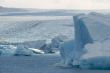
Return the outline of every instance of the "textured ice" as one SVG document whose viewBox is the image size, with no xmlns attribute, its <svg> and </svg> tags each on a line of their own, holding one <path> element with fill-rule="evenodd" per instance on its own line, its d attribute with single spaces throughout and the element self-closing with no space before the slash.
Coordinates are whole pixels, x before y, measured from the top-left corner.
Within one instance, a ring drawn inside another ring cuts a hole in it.
<svg viewBox="0 0 110 73">
<path fill-rule="evenodd" d="M 84 54 L 81 56 L 80 61 L 81 59 L 80 64 L 82 68 L 95 68 L 106 69 L 110 69 L 110 46 L 109 47 L 110 39 L 110 27 L 109 22 L 110 22 L 108 18 L 109 17 L 104 16 L 103 14 L 99 14 L 95 13 L 96 14 L 91 13 L 93 14 L 90 14 L 85 17 L 80 18 L 78 19 L 82 21 L 79 22 L 83 22 L 83 25 L 85 25 L 87 29 L 86 33 L 87 32 L 88 32 L 90 36 L 90 38 L 81 31 L 84 31 L 80 29 L 80 30 L 86 39 L 87 40 L 91 39 L 91 42 L 86 42 L 88 43 L 84 44 L 84 47 L 82 47 Z M 81 37 L 83 37 L 82 35 Z"/>
<path fill-rule="evenodd" d="M 38 50 L 39 49 L 40 50 L 42 47 L 43 46 L 46 44 L 45 40 L 38 40 L 36 41 L 27 41 L 19 43 L 20 42 L 16 43 L 10 43 L 6 42 L 8 43 L 4 42 L 4 44 L 2 41 L 2 45 L 0 45 L 1 46 L 0 49 L 1 55 L 18 55 L 16 56 L 21 55 L 25 55 L 23 56 L 27 55 L 25 56 L 29 55 L 38 54 L 42 52 L 38 52 Z M 28 49 L 30 48 L 34 48 L 34 49 Z M 38 49 L 35 49 L 35 48 L 39 48 Z M 16 48 L 15 49 L 15 47 L 16 47 Z M 42 48 L 42 50 L 43 50 L 43 49 Z"/>
<path fill-rule="evenodd" d="M 46 44 L 40 48 L 42 49 L 46 52 L 44 53 L 54 53 L 59 51 L 59 48 L 61 44 L 62 43 L 68 39 L 67 36 L 61 35 L 57 35 L 59 36 L 55 36 L 55 37 L 51 39 L 47 39 L 46 42 Z"/>
<path fill-rule="evenodd" d="M 18 42 L 32 41 L 39 40 L 44 40 L 51 39 L 57 36 L 58 35 L 65 35 L 70 38 L 74 37 L 73 36 L 74 30 L 73 32 L 73 27 L 71 27 L 72 25 L 71 26 L 72 21 L 72 17 L 70 16 L 53 16 L 55 17 L 51 16 L 0 16 L 0 34 L 1 38 L 0 41 L 3 42 L 3 41 L 15 43 Z"/>
<path fill-rule="evenodd" d="M 25 50 L 29 51 L 28 47 L 29 48 L 33 48 L 37 49 L 36 48 L 44 51 L 45 52 L 52 52 L 52 50 L 53 46 L 52 48 L 53 43 L 49 43 L 48 39 L 52 39 L 51 40 L 55 38 L 56 36 L 65 35 L 70 38 L 73 38 L 73 27 L 71 27 L 72 25 L 71 26 L 72 21 L 72 17 L 70 16 L 0 16 L 0 43 L 5 45 L 7 44 L 11 44 L 16 46 L 21 45 L 22 45 L 22 47 L 26 48 Z M 27 52 L 23 52 L 25 53 Z"/>
<path fill-rule="evenodd" d="M 19 46 L 18 44 L 17 49 L 15 53 L 15 56 L 31 56 L 33 53 L 33 51 L 29 49 L 22 44 L 20 45 Z"/>
<path fill-rule="evenodd" d="M 16 47 L 12 45 L 0 45 L 0 55 L 3 56 L 10 56 L 14 55 L 17 48 L 18 47 Z"/>
<path fill-rule="evenodd" d="M 61 35 L 57 36 L 52 39 L 52 47 L 55 48 L 59 48 L 61 43 L 66 42 L 64 41 L 68 40 L 67 36 Z"/>
<path fill-rule="evenodd" d="M 44 53 L 44 52 L 40 50 L 44 50 L 42 48 L 45 44 L 46 46 L 46 41 L 44 40 L 38 40 L 36 41 L 29 41 L 21 43 L 19 43 L 13 44 L 17 46 L 17 49 L 15 54 L 18 55 L 24 55 L 28 56 L 29 55 L 30 56 L 31 55 Z"/>
<path fill-rule="evenodd" d="M 75 50 L 73 53 L 74 47 L 74 40 L 70 40 L 63 42 L 60 46 L 60 52 L 62 59 L 60 63 L 61 66 L 68 66 L 68 67 L 72 65 L 73 55 L 75 52 Z"/>
<path fill-rule="evenodd" d="M 82 14 L 80 15 L 78 15 L 73 17 L 74 21 L 74 28 L 73 28 L 75 32 L 75 39 L 74 40 L 63 43 L 63 45 L 61 45 L 61 50 L 60 50 L 62 58 L 63 58 L 64 64 L 68 66 L 70 64 L 75 65 L 79 65 L 79 60 L 82 54 L 83 54 L 83 50 L 84 46 L 88 43 L 91 43 L 92 41 L 92 39 L 88 31 L 87 27 L 86 27 L 84 22 L 79 18 L 81 18 L 85 15 Z"/>
<path fill-rule="evenodd" d="M 101 42 L 95 42 L 92 44 L 87 44 L 84 49 L 85 50 L 85 54 L 82 56 L 80 60 L 82 60 L 80 62 L 82 63 L 80 63 L 82 68 L 93 68 L 106 69 L 110 69 L 110 44 L 109 46 L 110 42 L 108 39 L 107 41 Z"/>
<path fill-rule="evenodd" d="M 95 13 L 91 13 L 87 15 L 82 14 L 78 15 L 77 15 L 73 17 L 74 21 L 75 36 L 74 43 L 72 42 L 67 42 L 63 45 L 62 46 L 61 50 L 60 50 L 62 58 L 64 59 L 62 59 L 64 63 L 64 65 L 63 66 L 71 64 L 74 66 L 78 66 L 82 68 L 94 68 L 105 69 L 109 69 L 110 67 L 110 45 L 109 47 L 110 41 L 110 27 L 109 22 L 110 24 L 109 18 L 102 14 Z M 71 47 L 71 49 L 68 48 Z"/>
</svg>

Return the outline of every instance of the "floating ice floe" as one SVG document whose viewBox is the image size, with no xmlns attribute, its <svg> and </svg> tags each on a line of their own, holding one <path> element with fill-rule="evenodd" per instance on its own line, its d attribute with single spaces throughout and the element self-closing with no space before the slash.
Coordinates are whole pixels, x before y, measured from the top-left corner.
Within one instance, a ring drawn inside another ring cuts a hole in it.
<svg viewBox="0 0 110 73">
<path fill-rule="evenodd" d="M 33 48 L 27 48 L 33 51 L 34 53 L 39 54 L 44 54 L 45 52 L 41 50 Z"/>
</svg>

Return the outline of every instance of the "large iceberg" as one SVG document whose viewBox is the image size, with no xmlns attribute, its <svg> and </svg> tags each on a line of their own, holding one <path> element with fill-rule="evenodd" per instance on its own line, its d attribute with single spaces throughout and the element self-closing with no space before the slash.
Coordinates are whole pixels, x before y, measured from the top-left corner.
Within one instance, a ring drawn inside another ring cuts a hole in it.
<svg viewBox="0 0 110 73">
<path fill-rule="evenodd" d="M 60 48 L 60 52 L 63 59 L 62 58 L 64 66 L 66 66 L 75 65 L 73 66 L 79 65 L 79 60 L 81 56 L 83 53 L 83 49 L 85 44 L 90 43 L 94 42 L 93 41 L 90 35 L 86 26 L 85 26 L 83 21 L 78 18 L 80 18 L 84 16 L 83 14 L 75 16 L 74 16 L 73 20 L 74 18 L 74 27 L 75 31 L 74 29 L 75 33 L 75 39 L 73 40 L 68 41 L 62 44 Z"/>
<path fill-rule="evenodd" d="M 74 28 L 75 33 L 74 44 L 73 42 L 69 43 L 71 42 L 65 42 L 67 43 L 62 46 L 64 47 L 61 47 L 61 55 L 63 59 L 63 61 L 66 63 L 63 63 L 63 64 L 67 63 L 66 64 L 67 66 L 71 64 L 74 66 L 77 66 L 83 68 L 95 68 L 106 69 L 110 69 L 110 50 L 109 52 L 110 48 L 109 44 L 110 42 L 110 26 L 109 22 L 110 24 L 109 18 L 102 14 L 92 13 L 91 13 L 87 15 L 81 14 L 77 15 L 73 17 L 74 21 Z M 71 46 L 71 49 L 69 50 L 70 49 L 66 46 Z"/>
<path fill-rule="evenodd" d="M 102 14 L 98 14 L 97 16 L 97 13 L 92 13 L 88 15 L 85 17 L 80 19 L 86 24 L 84 24 L 87 28 L 90 35 L 93 41 L 93 43 L 89 44 L 91 43 L 86 44 L 84 48 L 83 47 L 83 51 L 86 52 L 81 56 L 80 61 L 80 66 L 83 68 L 93 68 L 106 69 L 110 69 L 110 53 L 109 55 L 110 51 L 110 45 L 109 47 L 110 41 L 110 26 L 109 22 L 110 24 L 109 18 Z"/>
</svg>

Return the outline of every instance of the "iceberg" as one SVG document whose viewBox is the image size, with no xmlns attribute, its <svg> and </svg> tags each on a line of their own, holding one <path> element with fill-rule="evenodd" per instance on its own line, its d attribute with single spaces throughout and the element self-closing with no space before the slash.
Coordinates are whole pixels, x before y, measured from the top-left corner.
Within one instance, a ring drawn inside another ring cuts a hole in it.
<svg viewBox="0 0 110 73">
<path fill-rule="evenodd" d="M 82 17 L 78 19 L 81 20 L 84 24 L 86 27 L 88 31 L 85 31 L 89 33 L 92 40 L 91 39 L 91 43 L 89 42 L 85 44 L 84 43 L 83 49 L 82 47 L 84 53 L 83 53 L 82 57 L 81 55 L 79 60 L 80 62 L 79 64 L 81 68 L 85 68 L 96 69 L 110 69 L 110 46 L 109 47 L 110 39 L 110 24 L 109 26 L 110 21 L 109 21 L 108 17 L 104 16 L 106 15 L 94 13 L 89 13 L 91 14 L 86 15 L 86 17 Z M 84 36 L 88 41 L 87 36 L 87 35 Z M 82 31 L 81 29 L 78 31 Z M 82 33 L 84 34 L 83 31 Z"/>
<path fill-rule="evenodd" d="M 78 15 L 73 17 L 74 21 L 74 26 L 75 36 L 74 40 L 63 43 L 60 48 L 60 52 L 63 59 L 65 66 L 71 65 L 71 64 L 75 66 L 78 65 L 79 65 L 79 60 L 81 56 L 83 53 L 83 49 L 85 45 L 85 44 L 90 43 L 94 42 L 93 41 L 89 33 L 87 28 L 84 23 L 80 18 L 84 16 L 81 14 L 82 15 Z"/>
<path fill-rule="evenodd" d="M 81 67 L 79 68 L 84 68 L 101 69 L 110 69 L 110 45 L 109 47 L 110 41 L 110 26 L 109 22 L 110 24 L 109 18 L 102 14 L 93 13 L 91 13 L 87 15 L 83 14 L 81 14 L 74 16 L 73 15 L 74 27 L 75 35 L 74 42 L 65 42 L 64 45 L 63 44 L 60 51 L 61 53 L 61 55 L 63 62 L 64 65 L 62 66 L 67 66 L 71 64 L 74 66 Z M 71 46 L 71 49 L 67 48 Z"/>
</svg>

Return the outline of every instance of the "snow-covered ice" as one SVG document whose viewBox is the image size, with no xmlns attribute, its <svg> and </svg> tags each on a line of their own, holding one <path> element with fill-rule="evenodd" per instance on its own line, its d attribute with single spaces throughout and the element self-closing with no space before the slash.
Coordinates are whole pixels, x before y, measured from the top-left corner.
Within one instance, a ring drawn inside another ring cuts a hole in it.
<svg viewBox="0 0 110 73">
<path fill-rule="evenodd" d="M 56 36 L 62 35 L 66 35 L 67 37 L 71 38 L 73 37 L 73 33 L 74 33 L 73 27 L 71 27 L 73 22 L 72 20 L 72 16 L 0 16 L 0 39 L 1 37 L 0 41 L 3 42 L 12 42 L 12 43 L 29 41 L 44 40 L 51 39 L 55 37 Z M 57 32 L 56 30 L 57 27 Z"/>
<path fill-rule="evenodd" d="M 102 14 L 89 14 L 87 17 L 82 19 L 82 20 L 85 24 L 91 37 L 93 41 L 93 43 L 85 45 L 84 49 L 85 53 L 81 58 L 81 65 L 82 67 L 91 68 L 95 68 L 106 69 L 110 69 L 110 53 L 109 55 L 110 51 L 110 45 L 109 47 L 110 39 L 110 27 L 109 22 L 110 22 L 108 17 L 106 17 Z"/>
<path fill-rule="evenodd" d="M 82 61 L 80 61 L 81 63 L 80 64 L 82 65 L 79 65 L 83 68 L 91 68 L 96 69 L 94 68 L 103 69 L 110 69 L 110 44 L 109 46 L 110 41 L 106 40 L 108 41 L 101 42 L 103 43 L 99 42 L 95 42 L 92 44 L 87 44 L 84 49 L 85 50 L 85 54 L 82 56 L 80 60 Z"/>
<path fill-rule="evenodd" d="M 87 15 L 80 14 L 82 15 L 70 16 L 0 16 L 0 45 L 1 43 L 0 50 L 0 55 L 19 55 L 18 58 L 14 56 L 15 57 L 4 57 L 0 56 L 0 60 L 1 60 L 0 64 L 0 69 L 2 73 L 8 73 L 4 70 L 6 69 L 13 73 L 17 71 L 17 69 L 21 69 L 21 73 L 26 72 L 41 72 L 42 67 L 46 73 L 52 72 L 63 73 L 67 72 L 71 73 L 75 72 L 78 73 L 87 72 L 87 73 L 90 71 L 83 71 L 79 70 L 77 71 L 73 69 L 71 70 L 60 70 L 59 68 L 54 70 L 52 64 L 51 69 L 48 65 L 49 62 L 53 62 L 53 60 L 55 60 L 57 64 L 56 58 L 55 56 L 59 57 L 58 55 L 44 54 L 42 53 L 48 52 L 52 52 L 53 48 L 59 48 L 62 59 L 59 65 L 66 67 L 67 66 L 78 66 L 81 68 L 95 68 L 106 69 L 110 69 L 110 45 L 109 47 L 110 39 L 110 24 L 109 17 L 105 15 L 101 14 L 93 13 L 91 13 Z M 6 60 L 11 60 L 15 60 L 10 63 L 6 63 L 5 65 Z M 31 60 L 28 58 L 20 56 L 20 55 L 29 56 Z M 38 56 L 38 55 L 35 53 L 41 53 L 43 54 Z M 15 67 L 15 64 L 19 63 L 18 67 Z M 21 61 L 17 60 L 21 57 Z M 34 66 L 35 68 L 30 67 L 30 66 Z M 11 66 L 9 67 L 5 66 L 7 65 Z M 22 69 L 19 67 L 23 66 Z M 28 62 L 25 61 L 29 61 L 29 65 Z M 44 67 L 48 66 L 48 68 Z M 45 61 L 43 60 L 48 59 Z M 37 70 L 34 69 L 38 68 L 37 69 Z"/>
<path fill-rule="evenodd" d="M 72 16 L 0 16 L 0 43 L 5 45 L 6 44 L 11 44 L 17 46 L 21 44 L 22 44 L 22 47 L 28 48 L 24 50 L 26 51 L 27 49 L 29 53 L 28 47 L 29 48 L 35 48 L 43 50 L 44 52 L 48 52 L 52 51 L 51 49 L 53 45 L 53 41 L 52 43 L 49 43 L 48 40 L 52 40 L 53 39 L 57 36 L 59 36 L 59 40 L 63 38 L 61 38 L 62 36 L 60 35 L 65 35 L 67 37 L 71 39 L 72 37 L 73 39 L 73 35 L 74 31 L 72 26 L 71 28 L 73 22 L 72 20 Z M 56 41 L 54 42 L 55 44 L 56 42 Z M 56 30 L 57 27 L 57 32 Z"/>
<path fill-rule="evenodd" d="M 76 65 L 80 67 L 81 68 L 87 68 L 104 69 L 110 69 L 110 50 L 109 52 L 110 48 L 109 44 L 110 42 L 110 26 L 109 24 L 110 22 L 108 17 L 102 14 L 95 13 L 91 13 L 87 15 L 84 14 L 80 14 L 75 16 L 73 16 L 74 22 L 74 28 L 75 34 L 74 43 L 72 42 L 66 42 L 66 44 L 64 44 L 60 51 L 61 53 L 62 58 L 63 62 L 64 62 L 62 66 L 67 66 L 71 64 L 74 66 L 76 66 Z M 70 46 L 70 50 L 69 48 Z"/>
</svg>

